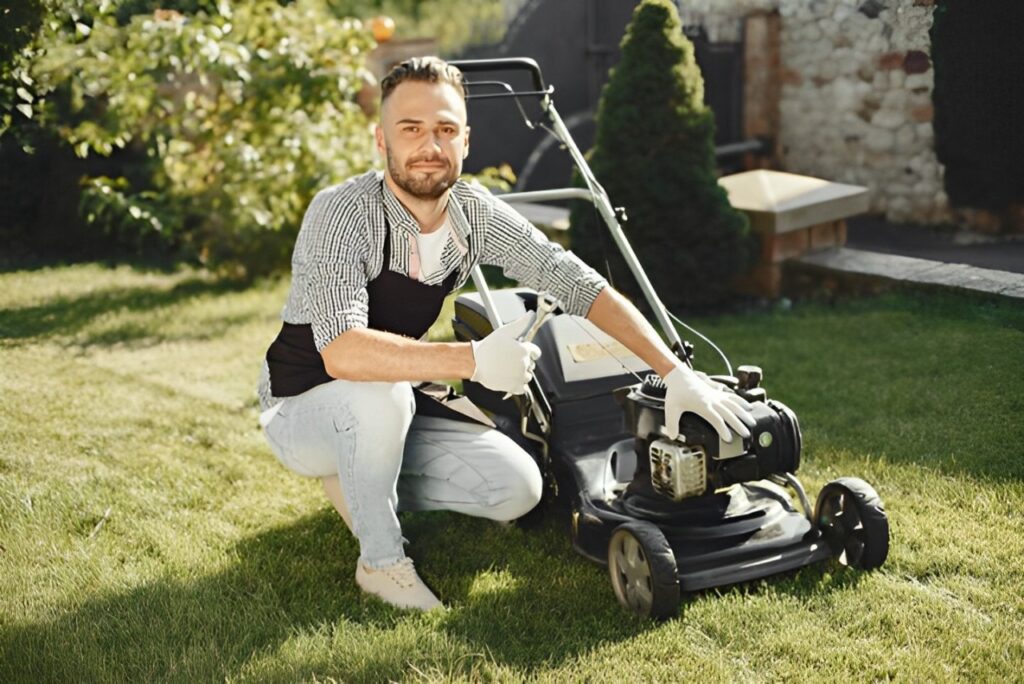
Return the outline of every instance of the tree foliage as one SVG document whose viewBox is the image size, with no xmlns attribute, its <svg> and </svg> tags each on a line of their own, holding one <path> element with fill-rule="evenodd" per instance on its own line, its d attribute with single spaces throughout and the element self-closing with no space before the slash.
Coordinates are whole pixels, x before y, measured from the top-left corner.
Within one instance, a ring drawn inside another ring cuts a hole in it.
<svg viewBox="0 0 1024 684">
<path fill-rule="evenodd" d="M 747 218 L 732 208 L 716 180 L 713 114 L 703 102 L 703 82 L 690 41 L 683 36 L 677 11 L 671 0 L 644 0 L 637 8 L 623 40 L 621 61 L 611 72 L 599 104 L 595 145 L 589 153 L 590 165 L 615 205 L 624 207 L 629 218 L 622 226 L 664 303 L 671 308 L 708 306 L 723 301 L 733 278 L 749 266 L 754 253 Z M 573 251 L 595 266 L 608 262 L 614 284 L 638 302 L 642 299 L 638 286 L 609 239 L 602 234 L 606 230 L 590 204 L 576 203 L 570 216 Z"/>
<path fill-rule="evenodd" d="M 86 219 L 113 230 L 159 233 L 209 263 L 259 274 L 285 265 L 302 214 L 316 190 L 367 169 L 373 160 L 369 122 L 353 100 L 366 79 L 362 61 L 373 40 L 358 20 L 337 19 L 321 0 L 300 0 L 284 7 L 270 0 L 242 3 L 219 2 L 212 11 L 187 15 L 171 10 L 118 18 L 116 5 L 75 24 L 79 40 L 55 37 L 32 67 L 37 80 L 49 92 L 46 114 L 79 156 L 110 155 L 124 149 L 139 151 L 152 161 L 149 175 L 86 178 L 82 207 Z"/>
<path fill-rule="evenodd" d="M 18 115 L 31 119 L 36 98 L 33 91 L 34 82 L 29 73 L 28 67 L 35 53 L 34 44 L 39 31 L 44 13 L 41 0 L 1 0 L 0 5 L 0 99 L 0 136 L 10 128 Z"/>
</svg>

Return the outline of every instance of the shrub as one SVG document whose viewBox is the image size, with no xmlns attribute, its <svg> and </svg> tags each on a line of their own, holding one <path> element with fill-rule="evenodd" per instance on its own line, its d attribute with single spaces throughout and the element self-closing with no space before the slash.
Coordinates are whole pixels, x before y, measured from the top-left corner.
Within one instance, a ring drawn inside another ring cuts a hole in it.
<svg viewBox="0 0 1024 684">
<path fill-rule="evenodd" d="M 615 205 L 623 206 L 629 216 L 623 227 L 660 297 L 668 307 L 704 307 L 724 301 L 733 278 L 750 266 L 754 251 L 747 218 L 732 208 L 716 181 L 713 114 L 703 102 L 703 83 L 691 43 L 683 36 L 677 11 L 671 0 L 644 0 L 637 8 L 623 40 L 621 61 L 611 72 L 599 104 L 594 148 L 588 153 L 590 165 Z M 607 257 L 613 283 L 639 304 L 643 297 L 610 239 L 602 234 L 606 229 L 590 204 L 575 202 L 571 215 L 571 238 L 574 251 L 591 264 L 604 264 Z"/>
<path fill-rule="evenodd" d="M 33 78 L 37 62 L 48 46 L 85 41 L 97 21 L 127 22 L 133 14 L 152 10 L 152 6 L 195 11 L 200 4 L 215 7 L 214 0 L 0 0 L 0 123 L 0 168 L 16 171 L 0 175 L 0 239 L 14 257 L 27 251 L 51 255 L 94 258 L 116 253 L 126 246 L 139 255 L 146 240 L 135 229 L 121 230 L 135 221 L 128 213 L 103 226 L 103 235 L 85 225 L 78 212 L 82 191 L 78 179 L 114 172 L 132 176 L 134 183 L 149 177 L 145 151 L 122 151 L 110 158 L 94 156 L 78 160 L 59 135 L 71 113 L 64 89 L 48 92 L 52 87 Z M 151 240 L 158 253 L 166 252 L 166 244 Z M 84 216 L 97 216 L 92 210 L 82 212 Z M 105 214 L 114 220 L 113 211 Z"/>
<path fill-rule="evenodd" d="M 80 43 L 55 39 L 34 66 L 39 80 L 57 92 L 46 105 L 66 110 L 53 115 L 62 136 L 80 156 L 107 155 L 130 146 L 152 159 L 152 174 L 131 178 L 87 178 L 82 202 L 86 217 L 109 224 L 110 217 L 121 216 L 118 230 L 158 234 L 168 243 L 181 245 L 205 263 L 255 275 L 285 266 L 304 210 L 317 189 L 367 169 L 373 160 L 369 122 L 353 100 L 363 83 L 363 58 L 373 41 L 358 21 L 336 19 L 321 0 L 300 0 L 284 7 L 270 0 L 240 4 L 218 2 L 216 11 L 187 16 L 170 9 L 132 17 L 97 16 L 90 26 L 79 22 Z"/>
</svg>

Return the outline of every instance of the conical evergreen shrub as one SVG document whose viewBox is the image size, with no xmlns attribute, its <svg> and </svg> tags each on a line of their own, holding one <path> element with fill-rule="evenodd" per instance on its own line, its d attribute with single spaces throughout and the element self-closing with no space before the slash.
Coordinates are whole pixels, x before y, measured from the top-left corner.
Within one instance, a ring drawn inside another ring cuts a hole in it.
<svg viewBox="0 0 1024 684">
<path fill-rule="evenodd" d="M 725 192 L 716 184 L 713 114 L 703 101 L 703 79 L 695 60 L 693 44 L 683 36 L 678 13 L 670 0 L 644 0 L 637 7 L 623 40 L 621 61 L 613 70 L 600 98 L 595 144 L 588 156 L 592 170 L 607 191 L 614 206 L 624 207 L 629 218 L 622 226 L 659 295 L 670 310 L 706 308 L 726 300 L 732 280 L 751 266 L 755 247 L 746 217 L 730 206 Z M 572 208 L 570 233 L 573 251 L 603 272 L 607 261 L 615 287 L 643 307 L 643 296 L 591 203 L 576 202 Z"/>
</svg>

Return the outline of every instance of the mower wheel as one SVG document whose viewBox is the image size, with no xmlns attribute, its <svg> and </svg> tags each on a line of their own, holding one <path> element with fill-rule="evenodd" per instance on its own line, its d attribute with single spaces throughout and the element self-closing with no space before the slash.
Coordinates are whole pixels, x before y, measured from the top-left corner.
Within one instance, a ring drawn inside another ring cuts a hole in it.
<svg viewBox="0 0 1024 684">
<path fill-rule="evenodd" d="M 858 478 L 844 477 L 828 483 L 819 494 L 815 508 L 814 518 L 821 533 L 842 564 L 867 571 L 880 567 L 887 557 L 889 545 L 889 527 L 885 508 L 877 492 L 866 482 Z"/>
<path fill-rule="evenodd" d="M 612 584 L 618 601 L 626 608 L 642 616 L 663 620 L 676 616 L 679 610 L 680 598 L 680 589 L 674 553 L 664 535 L 656 525 L 645 521 L 631 521 L 617 526 L 610 539 L 608 553 L 608 565 Z"/>
</svg>

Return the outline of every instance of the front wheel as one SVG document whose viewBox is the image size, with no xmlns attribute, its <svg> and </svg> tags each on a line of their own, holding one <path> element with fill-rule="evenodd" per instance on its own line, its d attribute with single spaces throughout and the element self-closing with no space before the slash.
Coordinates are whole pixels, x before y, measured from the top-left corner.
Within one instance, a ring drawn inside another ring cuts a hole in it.
<svg viewBox="0 0 1024 684">
<path fill-rule="evenodd" d="M 608 565 L 612 584 L 619 603 L 629 610 L 639 615 L 664 620 L 679 614 L 680 592 L 675 556 L 663 533 L 656 525 L 643 521 L 631 521 L 623 524 L 616 528 L 610 539 L 608 553 Z"/>
<path fill-rule="evenodd" d="M 842 564 L 864 570 L 870 570 L 881 566 L 887 557 L 889 545 L 889 527 L 885 508 L 877 492 L 866 482 L 858 478 L 847 477 L 835 480 L 827 484 L 819 494 L 815 508 L 814 518 L 822 535 Z"/>
</svg>

